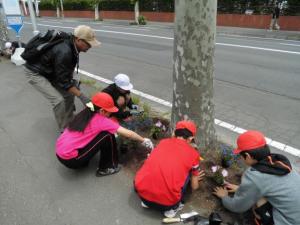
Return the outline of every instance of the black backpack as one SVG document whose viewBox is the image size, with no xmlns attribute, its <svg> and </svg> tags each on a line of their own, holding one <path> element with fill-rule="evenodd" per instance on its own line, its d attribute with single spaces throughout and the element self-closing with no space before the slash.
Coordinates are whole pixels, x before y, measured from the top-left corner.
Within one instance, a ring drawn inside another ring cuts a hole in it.
<svg viewBox="0 0 300 225">
<path fill-rule="evenodd" d="M 22 58 L 28 62 L 33 62 L 39 58 L 42 54 L 55 45 L 59 43 L 64 41 L 65 39 L 69 39 L 72 35 L 65 32 L 64 32 L 56 30 L 49 30 L 45 33 L 40 33 L 35 36 L 27 42 L 24 52 L 21 55 Z"/>
</svg>

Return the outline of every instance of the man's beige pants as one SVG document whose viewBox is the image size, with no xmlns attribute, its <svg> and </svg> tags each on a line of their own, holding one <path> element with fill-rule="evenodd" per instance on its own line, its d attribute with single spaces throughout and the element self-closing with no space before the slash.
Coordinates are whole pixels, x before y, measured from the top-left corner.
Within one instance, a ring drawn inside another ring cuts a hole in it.
<svg viewBox="0 0 300 225">
<path fill-rule="evenodd" d="M 29 83 L 35 87 L 45 98 L 49 100 L 52 106 L 56 121 L 60 130 L 62 131 L 68 123 L 69 121 L 73 119 L 74 115 L 73 113 L 74 109 L 74 96 L 63 89 L 55 85 L 53 85 L 44 77 L 37 73 L 32 71 L 25 68 L 25 73 Z"/>
</svg>

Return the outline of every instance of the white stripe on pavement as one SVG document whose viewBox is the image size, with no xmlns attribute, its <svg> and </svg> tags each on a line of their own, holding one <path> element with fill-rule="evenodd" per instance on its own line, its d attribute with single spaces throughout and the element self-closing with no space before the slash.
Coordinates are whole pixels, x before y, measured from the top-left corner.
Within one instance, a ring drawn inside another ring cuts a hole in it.
<svg viewBox="0 0 300 225">
<path fill-rule="evenodd" d="M 300 41 L 298 40 L 289 40 L 282 38 L 277 38 L 265 37 L 249 36 L 245 35 L 231 34 L 226 33 L 222 32 L 218 32 L 218 36 L 231 37 L 236 38 L 234 37 L 240 38 L 257 39 L 268 40 L 285 41 L 299 43 Z"/>
<path fill-rule="evenodd" d="M 283 50 L 276 49 L 266 48 L 256 47 L 252 46 L 240 45 L 234 44 L 220 43 L 216 43 L 217 45 L 226 46 L 234 47 L 245 48 L 259 50 L 269 51 L 276 52 L 284 53 L 295 54 L 300 55 L 300 52 L 291 51 Z"/>
<path fill-rule="evenodd" d="M 283 143 L 278 142 L 270 138 L 266 137 L 267 144 L 273 147 L 297 157 L 300 157 L 300 150 L 290 146 Z M 139 96 L 149 100 L 160 104 L 171 108 L 173 104 L 167 101 L 156 97 L 134 89 L 131 92 Z M 241 134 L 248 130 L 244 129 L 218 119 L 215 119 L 214 121 L 216 125 L 220 126 L 236 133 Z M 97 75 L 95 75 L 83 70 L 78 70 L 78 72 L 82 74 L 102 82 L 108 84 L 110 84 L 114 82 L 112 81 L 101 77 Z"/>
<path fill-rule="evenodd" d="M 284 43 L 280 43 L 278 44 L 289 46 L 293 46 L 300 47 L 300 44 L 296 44 Z"/>
<path fill-rule="evenodd" d="M 149 35 L 134 33 L 125 32 L 115 31 L 99 29 L 92 29 L 95 31 L 106 33 L 121 34 L 133 36 L 138 36 L 154 38 L 165 39 L 169 40 L 173 40 L 173 38 L 161 36 L 153 35 Z M 67 29 L 74 29 L 75 27 L 58 26 L 52 25 L 43 24 L 39 24 L 39 26 L 52 27 L 62 28 Z M 30 24 L 32 23 L 28 23 L 26 24 Z"/>
<path fill-rule="evenodd" d="M 290 51 L 277 49 L 267 48 L 257 47 L 253 46 L 241 45 L 232 44 L 222 43 L 216 43 L 216 45 L 234 47 L 243 48 L 259 50 L 267 51 L 284 53 L 300 55 L 300 52 Z M 170 40 L 171 40 L 175 39 L 173 37 L 169 37 L 154 35 L 150 35 L 134 33 L 125 32 L 115 31 L 106 30 L 98 29 L 93 29 L 96 31 L 106 33 L 122 34 L 132 36 L 137 36 L 154 38 Z M 68 29 L 74 29 L 74 27 L 59 26 L 43 24 L 39 24 L 40 26 L 51 27 L 61 28 Z M 25 22 L 25 23 L 30 24 L 32 23 Z"/>
</svg>

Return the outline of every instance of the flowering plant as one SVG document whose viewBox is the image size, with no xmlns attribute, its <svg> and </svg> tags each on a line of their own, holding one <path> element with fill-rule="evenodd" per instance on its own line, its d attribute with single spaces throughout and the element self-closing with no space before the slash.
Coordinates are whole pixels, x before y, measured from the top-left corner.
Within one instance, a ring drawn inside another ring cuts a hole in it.
<svg viewBox="0 0 300 225">
<path fill-rule="evenodd" d="M 153 138 L 154 139 L 158 139 L 161 135 L 162 133 L 166 133 L 168 129 L 160 120 L 157 120 L 153 127 L 151 128 L 150 133 L 150 134 Z"/>
<path fill-rule="evenodd" d="M 222 151 L 221 152 L 221 163 L 222 167 L 227 168 L 231 166 L 232 164 L 236 159 L 235 155 L 233 153 L 232 149 L 227 146 L 223 145 L 221 147 Z"/>
<path fill-rule="evenodd" d="M 224 183 L 225 177 L 229 176 L 228 175 L 228 171 L 220 166 L 216 165 L 214 166 L 211 167 L 211 168 L 213 175 L 212 177 L 215 182 L 219 185 L 223 185 Z"/>
</svg>

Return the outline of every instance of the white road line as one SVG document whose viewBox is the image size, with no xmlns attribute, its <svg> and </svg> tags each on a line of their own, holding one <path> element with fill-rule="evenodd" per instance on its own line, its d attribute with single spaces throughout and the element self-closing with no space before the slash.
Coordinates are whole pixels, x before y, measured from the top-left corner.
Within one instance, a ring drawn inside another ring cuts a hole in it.
<svg viewBox="0 0 300 225">
<path fill-rule="evenodd" d="M 265 48 L 258 47 L 252 46 L 241 45 L 222 43 L 216 43 L 216 45 L 234 47 L 243 48 L 259 50 L 267 51 L 284 53 L 300 55 L 300 52 L 290 51 L 277 49 Z M 94 29 L 95 31 L 107 33 L 121 34 L 125 35 L 136 36 L 146 37 L 162 39 L 171 40 L 172 40 L 175 38 L 162 36 L 152 35 L 141 34 L 135 33 L 123 32 L 117 31 L 113 31 L 98 29 Z M 50 27 L 54 27 L 68 29 L 74 29 L 74 27 L 58 26 L 43 24 L 38 24 L 41 26 Z M 26 24 L 31 24 L 29 23 L 28 23 Z"/>
<path fill-rule="evenodd" d="M 51 23 L 62 24 L 62 22 L 51 20 L 47 21 L 45 20 L 41 22 L 47 23 Z"/>
<path fill-rule="evenodd" d="M 300 150 L 290 146 L 283 143 L 278 142 L 270 138 L 266 137 L 267 144 L 273 147 L 297 157 L 300 157 Z M 167 101 L 148 94 L 134 89 L 131 92 L 139 96 L 149 100 L 160 104 L 171 108 L 172 107 L 172 103 Z M 243 133 L 247 130 L 244 129 L 218 119 L 215 119 L 214 121 L 216 125 L 217 125 L 239 134 Z M 113 81 L 101 77 L 97 75 L 95 75 L 83 70 L 77 70 L 83 75 L 85 75 L 92 78 L 110 85 Z"/>
<path fill-rule="evenodd" d="M 275 49 L 267 48 L 258 47 L 242 45 L 233 44 L 223 43 L 216 43 L 217 45 L 233 47 L 245 48 L 250 49 L 261 50 L 275 52 L 286 53 L 300 55 L 300 52 L 291 51 Z"/>
<path fill-rule="evenodd" d="M 274 40 L 283 41 L 294 42 L 299 43 L 300 41 L 298 40 L 289 40 L 280 38 L 276 38 L 260 37 L 251 36 L 243 35 L 231 34 L 219 32 L 218 34 L 219 36 L 232 37 L 246 38 L 251 39 L 255 39 L 270 40 Z"/>
<path fill-rule="evenodd" d="M 280 43 L 278 44 L 290 46 L 295 46 L 300 47 L 300 44 L 294 44 L 284 43 Z"/>
<path fill-rule="evenodd" d="M 139 27 L 141 28 L 137 27 L 139 28 L 134 27 L 130 26 L 132 27 L 124 26 L 117 25 L 115 26 L 105 25 L 98 23 L 93 22 L 93 23 L 90 24 L 97 24 L 103 26 L 101 27 L 110 28 L 118 29 L 133 30 L 146 31 L 150 31 L 150 29 L 142 27 L 143 28 Z"/>
<path fill-rule="evenodd" d="M 133 36 L 138 36 L 154 38 L 165 39 L 169 40 L 173 40 L 173 38 L 160 36 L 154 35 L 149 35 L 134 33 L 125 32 L 115 31 L 106 30 L 98 29 L 94 29 L 94 31 L 96 31 L 106 33 L 121 34 Z M 53 25 L 41 24 L 37 24 L 40 26 L 50 27 L 54 27 L 68 29 L 74 29 L 75 27 L 58 26 Z M 32 23 L 28 23 L 26 24 L 30 24 Z"/>
<path fill-rule="evenodd" d="M 146 28 L 137 28 L 133 27 L 119 26 L 113 26 L 103 25 L 103 27 L 111 28 L 115 28 L 116 29 L 117 28 L 129 30 L 137 30 L 146 31 L 150 31 L 150 29 Z"/>
</svg>

